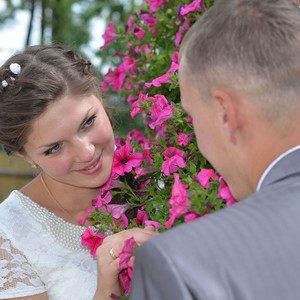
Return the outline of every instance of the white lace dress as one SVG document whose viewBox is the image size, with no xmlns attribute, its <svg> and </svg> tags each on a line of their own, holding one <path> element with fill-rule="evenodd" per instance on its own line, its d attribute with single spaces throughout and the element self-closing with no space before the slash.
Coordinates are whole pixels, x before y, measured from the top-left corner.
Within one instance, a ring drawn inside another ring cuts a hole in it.
<svg viewBox="0 0 300 300">
<path fill-rule="evenodd" d="M 90 255 L 89 250 L 81 245 L 81 236 L 85 228 L 78 225 L 74 225 L 65 221 L 46 209 L 40 206 L 18 191 L 13 191 L 9 196 L 0 206 L 0 299 L 5 299 L 28 296 L 47 292 L 49 299 L 54 300 L 77 300 L 92 299 L 96 289 L 97 273 L 97 264 L 95 259 Z"/>
</svg>

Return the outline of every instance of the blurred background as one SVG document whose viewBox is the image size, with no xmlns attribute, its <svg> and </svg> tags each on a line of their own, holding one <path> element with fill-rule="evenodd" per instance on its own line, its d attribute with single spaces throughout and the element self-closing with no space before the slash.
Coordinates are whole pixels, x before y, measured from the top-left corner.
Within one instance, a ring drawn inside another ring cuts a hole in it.
<svg viewBox="0 0 300 300">
<path fill-rule="evenodd" d="M 125 26 L 129 14 L 140 8 L 144 0 L 0 0 L 0 66 L 10 56 L 30 45 L 41 44 L 59 43 L 69 47 L 80 53 L 91 61 L 101 82 L 109 67 L 117 66 L 120 62 L 120 58 L 114 54 L 121 50 L 118 45 L 110 46 L 105 50 L 99 50 L 104 43 L 102 35 L 111 19 L 117 26 Z M 31 166 L 14 156 L 8 158 L 1 147 L 0 152 L 0 203 L 14 189 L 18 189 L 27 183 L 35 174 Z M 116 135 L 123 136 L 132 128 L 139 126 L 130 118 L 128 104 L 116 95 L 110 94 L 104 96 L 114 110 L 115 128 Z"/>
</svg>

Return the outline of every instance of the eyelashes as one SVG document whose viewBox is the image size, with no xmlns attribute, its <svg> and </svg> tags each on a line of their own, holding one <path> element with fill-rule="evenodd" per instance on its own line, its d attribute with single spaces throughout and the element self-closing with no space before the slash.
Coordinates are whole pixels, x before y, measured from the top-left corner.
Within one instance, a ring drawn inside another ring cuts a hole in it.
<svg viewBox="0 0 300 300">
<path fill-rule="evenodd" d="M 87 128 L 94 124 L 95 121 L 97 116 L 95 114 L 90 117 L 83 123 L 82 128 Z"/>
<path fill-rule="evenodd" d="M 56 153 L 60 148 L 60 144 L 58 143 L 52 146 L 43 153 L 46 157 L 47 156 L 51 154 Z"/>
<path fill-rule="evenodd" d="M 85 120 L 80 127 L 80 129 L 87 129 L 91 127 L 95 122 L 97 117 L 96 114 L 93 114 L 93 115 Z M 56 153 L 60 150 L 61 146 L 61 143 L 57 143 L 55 144 L 54 144 L 48 149 L 44 152 L 43 153 L 44 156 L 47 156 Z"/>
</svg>

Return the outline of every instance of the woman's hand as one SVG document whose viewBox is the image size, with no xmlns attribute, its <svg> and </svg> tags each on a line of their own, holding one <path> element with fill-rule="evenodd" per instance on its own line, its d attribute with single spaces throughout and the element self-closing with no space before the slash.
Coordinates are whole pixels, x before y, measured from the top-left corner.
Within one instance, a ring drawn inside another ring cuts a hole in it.
<svg viewBox="0 0 300 300">
<path fill-rule="evenodd" d="M 134 236 L 134 238 L 138 245 L 140 245 L 144 242 L 159 234 L 153 226 L 149 226 L 144 229 L 136 228 L 125 230 L 120 232 L 109 236 L 104 239 L 103 243 L 97 250 L 98 272 L 98 281 L 97 290 L 95 295 L 94 300 L 106 300 L 111 299 L 110 296 L 112 293 L 118 295 L 122 294 L 122 289 L 119 280 L 119 274 L 121 270 L 118 269 L 119 259 L 118 257 L 124 245 L 124 241 Z"/>
</svg>

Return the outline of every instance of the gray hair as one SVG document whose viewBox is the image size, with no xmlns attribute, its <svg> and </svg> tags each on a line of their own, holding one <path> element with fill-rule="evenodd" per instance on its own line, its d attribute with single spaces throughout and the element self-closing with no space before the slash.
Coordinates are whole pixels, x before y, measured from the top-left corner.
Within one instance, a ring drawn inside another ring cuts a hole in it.
<svg viewBox="0 0 300 300">
<path fill-rule="evenodd" d="M 219 0 L 193 25 L 184 38 L 180 51 L 180 61 L 184 60 L 194 85 L 200 89 L 205 98 L 209 99 L 212 88 L 223 86 L 230 87 L 244 95 L 254 103 L 268 119 L 278 118 L 288 113 L 295 107 L 299 110 L 300 84 L 300 8 L 290 0 Z"/>
</svg>

